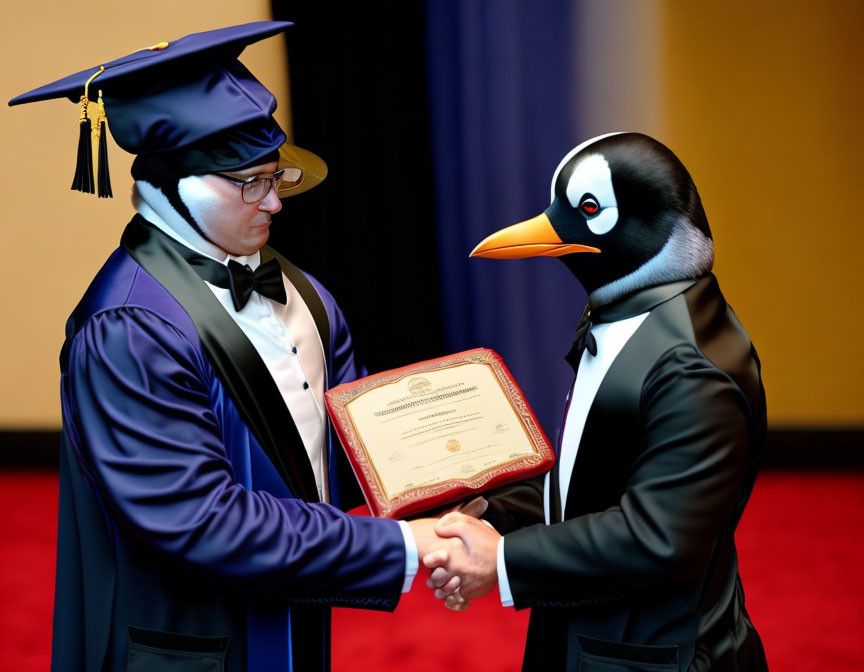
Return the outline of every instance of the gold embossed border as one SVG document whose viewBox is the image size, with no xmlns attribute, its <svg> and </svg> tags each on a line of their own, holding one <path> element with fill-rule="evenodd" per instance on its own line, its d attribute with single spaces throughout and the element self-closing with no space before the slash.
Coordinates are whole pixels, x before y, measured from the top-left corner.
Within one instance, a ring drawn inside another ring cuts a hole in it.
<svg viewBox="0 0 864 672">
<path fill-rule="evenodd" d="M 479 348 L 373 375 L 354 382 L 339 386 L 325 393 L 327 407 L 365 496 L 371 512 L 378 517 L 403 517 L 460 499 L 471 493 L 543 472 L 554 464 L 554 454 L 547 438 L 519 387 L 500 357 L 491 349 Z M 359 396 L 380 386 L 397 382 L 406 376 L 473 363 L 486 365 L 490 368 L 519 420 L 534 450 L 534 455 L 520 457 L 482 472 L 469 479 L 451 479 L 434 485 L 415 488 L 397 494 L 391 499 L 386 496 L 376 469 L 348 412 L 347 405 Z"/>
</svg>

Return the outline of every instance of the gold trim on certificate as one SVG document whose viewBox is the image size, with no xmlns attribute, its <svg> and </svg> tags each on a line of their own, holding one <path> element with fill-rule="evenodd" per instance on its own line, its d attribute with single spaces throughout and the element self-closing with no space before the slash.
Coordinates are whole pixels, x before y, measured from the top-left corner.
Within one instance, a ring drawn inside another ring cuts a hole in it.
<svg viewBox="0 0 864 672">
<path fill-rule="evenodd" d="M 554 461 L 549 444 L 516 383 L 500 359 L 492 350 L 478 349 L 378 374 L 327 392 L 327 405 L 374 515 L 386 516 L 420 510 L 463 497 L 468 492 L 529 476 L 525 472 L 545 471 Z"/>
</svg>

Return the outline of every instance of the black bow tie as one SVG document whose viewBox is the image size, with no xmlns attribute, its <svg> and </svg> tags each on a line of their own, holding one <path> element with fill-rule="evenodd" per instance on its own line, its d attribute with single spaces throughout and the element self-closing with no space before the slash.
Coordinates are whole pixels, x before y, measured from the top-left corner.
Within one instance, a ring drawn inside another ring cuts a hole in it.
<svg viewBox="0 0 864 672">
<path fill-rule="evenodd" d="M 597 345 L 596 340 L 591 332 L 592 324 L 590 307 L 587 306 L 577 326 L 574 336 L 574 341 L 565 358 L 576 373 L 583 353 L 586 348 L 592 356 L 596 356 L 597 352 Z"/>
<path fill-rule="evenodd" d="M 202 279 L 216 286 L 229 289 L 235 310 L 240 311 L 247 303 L 253 292 L 257 293 L 285 305 L 287 298 L 280 265 L 275 258 L 259 266 L 254 271 L 248 264 L 244 265 L 234 260 L 229 260 L 227 266 L 203 256 L 195 254 L 187 257 L 187 261 Z"/>
</svg>

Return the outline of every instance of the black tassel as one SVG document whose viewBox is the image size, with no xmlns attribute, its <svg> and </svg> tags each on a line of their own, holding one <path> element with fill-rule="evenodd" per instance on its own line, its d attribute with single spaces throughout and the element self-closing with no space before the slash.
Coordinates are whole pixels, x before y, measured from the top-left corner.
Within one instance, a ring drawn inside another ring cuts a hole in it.
<svg viewBox="0 0 864 672">
<path fill-rule="evenodd" d="M 113 194 L 111 186 L 108 159 L 108 154 L 106 134 L 107 132 L 105 121 L 99 121 L 99 140 L 98 163 L 98 198 L 113 198 Z"/>
<path fill-rule="evenodd" d="M 110 175 L 108 163 L 107 136 L 107 128 L 106 124 L 107 118 L 101 90 L 98 91 L 96 126 L 93 130 L 98 137 L 98 198 L 109 198 L 113 197 L 110 181 Z"/>
<path fill-rule="evenodd" d="M 81 100 L 82 109 L 79 124 L 79 135 L 78 154 L 75 173 L 71 189 L 87 193 L 94 193 L 93 163 L 91 137 L 92 129 L 90 120 L 87 114 L 88 101 L 86 97 L 82 95 Z"/>
</svg>

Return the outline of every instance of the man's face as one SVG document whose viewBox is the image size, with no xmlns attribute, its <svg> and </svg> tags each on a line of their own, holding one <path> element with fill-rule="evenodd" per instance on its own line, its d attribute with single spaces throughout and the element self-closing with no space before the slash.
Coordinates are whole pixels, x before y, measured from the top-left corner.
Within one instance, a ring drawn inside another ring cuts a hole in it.
<svg viewBox="0 0 864 672">
<path fill-rule="evenodd" d="M 282 206 L 275 189 L 271 189 L 265 198 L 256 203 L 246 204 L 242 198 L 240 185 L 213 174 L 181 179 L 180 194 L 196 222 L 206 234 L 210 241 L 229 254 L 236 256 L 250 255 L 258 251 L 268 241 L 271 215 L 281 210 Z M 271 177 L 277 169 L 277 162 L 270 162 L 243 170 L 222 173 L 242 181 L 253 176 Z"/>
</svg>

